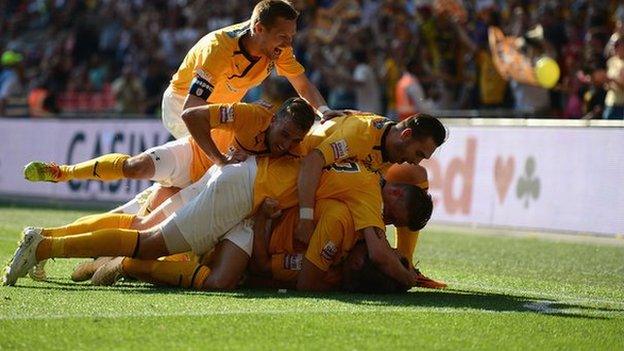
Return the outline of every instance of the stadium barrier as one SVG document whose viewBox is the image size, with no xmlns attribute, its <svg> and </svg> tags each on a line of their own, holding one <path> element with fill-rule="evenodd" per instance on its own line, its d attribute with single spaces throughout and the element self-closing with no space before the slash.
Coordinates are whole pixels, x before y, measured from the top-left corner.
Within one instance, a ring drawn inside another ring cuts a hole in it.
<svg viewBox="0 0 624 351">
<path fill-rule="evenodd" d="M 558 231 L 615 236 L 624 234 L 624 191 L 621 187 L 624 176 L 624 126 L 621 122 L 506 119 L 445 119 L 449 129 L 449 140 L 436 152 L 431 160 L 423 162 L 429 173 L 430 189 L 435 205 L 433 221 L 443 223 L 477 226 L 499 226 L 520 229 Z M 149 184 L 145 181 L 127 180 L 105 183 L 94 181 L 74 181 L 62 184 L 30 183 L 22 178 L 22 167 L 31 160 L 46 160 L 72 164 L 104 153 L 115 152 L 133 154 L 168 141 L 170 137 L 159 120 L 27 119 L 0 119 L 0 196 L 4 201 L 18 198 L 55 199 L 65 201 L 125 202 Z"/>
</svg>

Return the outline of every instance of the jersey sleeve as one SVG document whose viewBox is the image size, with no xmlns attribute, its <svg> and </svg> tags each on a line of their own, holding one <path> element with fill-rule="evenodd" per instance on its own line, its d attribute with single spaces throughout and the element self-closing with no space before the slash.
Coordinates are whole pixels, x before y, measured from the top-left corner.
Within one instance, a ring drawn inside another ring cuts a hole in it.
<svg viewBox="0 0 624 351">
<path fill-rule="evenodd" d="M 327 271 L 334 262 L 342 256 L 343 244 L 344 238 L 350 234 L 345 231 L 353 231 L 353 226 L 351 218 L 351 213 L 346 205 L 340 201 L 330 200 L 320 200 L 315 207 L 315 212 L 320 213 L 314 232 L 310 240 L 305 256 L 310 262 L 323 271 Z"/>
<path fill-rule="evenodd" d="M 305 71 L 304 67 L 298 62 L 291 47 L 283 51 L 276 62 L 276 68 L 278 75 L 288 77 L 297 76 L 301 74 Z"/>
<path fill-rule="evenodd" d="M 265 128 L 264 126 L 269 123 L 272 115 L 267 109 L 259 105 L 244 103 L 235 103 L 231 104 L 215 104 L 209 105 L 210 120 L 210 124 L 212 128 L 235 131 L 235 132 L 248 130 L 253 131 L 258 131 Z"/>
<path fill-rule="evenodd" d="M 271 268 L 272 278 L 279 281 L 287 282 L 291 281 L 295 281 L 301 268 L 302 262 L 303 254 L 295 254 L 281 253 L 279 254 L 275 254 L 271 256 Z"/>
<path fill-rule="evenodd" d="M 405 227 L 396 228 L 396 235 L 397 249 L 401 255 L 408 259 L 411 265 L 413 265 L 413 258 L 417 242 L 419 235 L 419 231 L 412 231 Z"/>
<path fill-rule="evenodd" d="M 222 79 L 231 61 L 224 49 L 219 46 L 217 41 L 214 41 L 204 49 L 197 53 L 198 57 L 198 63 L 193 72 L 193 78 L 189 90 L 189 94 L 203 99 L 208 100 L 218 82 Z"/>
</svg>

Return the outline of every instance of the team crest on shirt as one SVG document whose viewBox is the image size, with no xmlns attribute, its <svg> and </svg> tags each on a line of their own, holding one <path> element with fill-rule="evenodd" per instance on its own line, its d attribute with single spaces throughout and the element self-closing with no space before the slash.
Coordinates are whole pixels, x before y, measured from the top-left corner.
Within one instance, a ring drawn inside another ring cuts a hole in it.
<svg viewBox="0 0 624 351">
<path fill-rule="evenodd" d="M 325 245 L 321 251 L 320 256 L 324 259 L 328 261 L 330 261 L 334 259 L 334 257 L 338 251 L 338 250 L 335 244 L 331 241 L 327 241 Z"/>
<path fill-rule="evenodd" d="M 331 147 L 334 155 L 334 160 L 336 160 L 344 158 L 348 156 L 349 152 L 347 143 L 345 139 L 341 139 L 337 141 L 330 144 Z"/>
<path fill-rule="evenodd" d="M 389 120 L 385 118 L 381 118 L 374 121 L 373 124 L 374 128 L 378 129 L 382 129 L 389 121 Z"/>
<path fill-rule="evenodd" d="M 301 270 L 302 264 L 303 255 L 301 254 L 286 254 L 284 258 L 284 268 L 288 270 L 292 270 L 299 271 Z"/>
<path fill-rule="evenodd" d="M 220 122 L 223 123 L 232 123 L 234 120 L 234 111 L 232 107 L 233 106 L 221 106 L 219 109 L 220 118 Z"/>
</svg>

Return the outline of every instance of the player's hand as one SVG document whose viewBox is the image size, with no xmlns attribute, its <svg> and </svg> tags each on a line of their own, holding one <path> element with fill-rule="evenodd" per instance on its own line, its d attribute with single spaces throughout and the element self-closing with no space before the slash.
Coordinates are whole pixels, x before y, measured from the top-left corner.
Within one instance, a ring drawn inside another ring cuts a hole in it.
<svg viewBox="0 0 624 351">
<path fill-rule="evenodd" d="M 239 163 L 244 161 L 248 158 L 249 154 L 244 151 L 237 149 L 229 152 L 226 156 L 226 160 L 223 164 L 232 164 Z"/>
<path fill-rule="evenodd" d="M 264 216 L 267 218 L 274 219 L 280 216 L 281 216 L 282 212 L 278 207 L 279 205 L 278 201 L 272 198 L 266 197 L 268 198 L 265 198 L 260 208 L 259 214 Z"/>
<path fill-rule="evenodd" d="M 294 238 L 299 241 L 305 244 L 308 244 L 311 238 L 312 234 L 314 230 L 314 223 L 312 220 L 300 219 L 294 233 Z"/>
<path fill-rule="evenodd" d="M 346 113 L 342 110 L 328 110 L 323 113 L 321 120 L 321 124 L 336 117 L 338 117 L 346 115 Z"/>
</svg>

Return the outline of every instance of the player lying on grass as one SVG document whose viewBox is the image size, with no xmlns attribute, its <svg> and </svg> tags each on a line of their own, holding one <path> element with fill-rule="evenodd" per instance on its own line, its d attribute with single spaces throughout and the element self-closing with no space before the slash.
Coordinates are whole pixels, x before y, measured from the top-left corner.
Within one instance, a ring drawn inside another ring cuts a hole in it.
<svg viewBox="0 0 624 351">
<path fill-rule="evenodd" d="M 178 188 L 186 187 L 199 180 L 214 162 L 221 164 L 241 161 L 248 154 L 279 156 L 290 153 L 295 154 L 299 152 L 298 145 L 314 121 L 314 111 L 302 98 L 291 98 L 283 103 L 278 109 L 267 103 L 248 104 L 240 103 L 228 105 L 218 104 L 203 106 L 185 110 L 183 117 L 192 132 L 193 137 L 188 137 L 149 149 L 141 154 L 132 157 L 121 154 L 109 154 L 75 165 L 56 165 L 52 163 L 32 162 L 25 167 L 24 176 L 31 181 L 68 181 L 74 179 L 114 180 L 124 178 L 155 180 L 172 190 L 160 194 L 162 199 L 176 193 Z M 119 228 L 145 229 L 159 222 L 181 206 L 182 198 L 177 197 L 167 204 L 165 215 L 158 212 L 150 216 L 121 215 L 112 217 L 117 219 Z M 42 263 L 31 272 L 31 277 L 40 280 L 46 279 Z M 87 221 L 108 225 L 111 218 L 91 217 Z M 237 156 L 231 158 L 222 153 L 228 150 L 235 150 L 232 154 Z M 232 133 L 218 134 L 219 131 Z"/>
<path fill-rule="evenodd" d="M 247 281 L 254 286 L 290 287 L 303 291 L 317 291 L 340 290 L 343 269 L 342 264 L 358 242 L 363 243 L 361 235 L 355 231 L 351 213 L 345 204 L 337 200 L 323 199 L 318 201 L 316 211 L 318 217 L 316 230 L 307 249 L 304 244 L 294 241 L 292 235 L 296 224 L 298 209 L 292 208 L 285 211 L 283 216 L 274 222 L 272 230 L 267 230 L 267 220 L 275 211 L 277 202 L 266 199 L 254 218 L 253 252 Z M 116 258 L 106 263 L 95 272 L 92 281 L 94 285 L 111 285 L 122 276 L 160 285 L 206 290 L 228 290 L 237 287 L 250 256 L 227 235 L 216 247 L 214 252 L 200 264 L 196 262 L 178 262 Z M 360 271 L 362 264 L 367 262 L 363 272 L 379 272 L 375 276 L 386 282 L 383 286 L 395 286 L 393 290 L 376 290 L 375 283 L 363 281 L 357 283 L 357 279 L 347 279 L 350 290 L 364 292 L 394 292 L 405 291 L 407 287 L 381 273 L 368 257 L 367 245 L 363 245 L 364 254 L 358 252 L 359 258 L 350 258 Z M 384 210 L 386 218 L 399 218 L 405 210 L 400 204 L 397 192 L 401 191 L 401 185 L 387 182 L 384 186 Z M 431 214 L 432 205 L 430 197 L 421 189 L 411 200 L 421 204 L 420 212 L 412 214 L 419 216 L 418 222 L 426 223 Z M 343 267 L 348 269 L 348 277 L 358 277 L 363 274 L 352 272 L 354 264 Z M 388 244 L 385 240 L 379 238 L 379 245 Z M 408 267 L 409 263 L 405 259 L 404 266 Z"/>
<path fill-rule="evenodd" d="M 315 150 L 304 159 L 304 167 L 311 169 L 310 174 L 302 171 L 299 181 L 304 193 L 309 192 L 311 184 L 307 178 L 314 179 L 320 166 L 317 161 L 328 159 L 342 160 L 346 158 L 353 159 L 362 159 L 368 168 L 376 171 L 384 170 L 393 162 L 403 162 L 418 163 L 423 158 L 429 158 L 436 148 L 444 142 L 446 135 L 444 127 L 436 118 L 426 115 L 413 116 L 398 124 L 376 115 L 358 113 L 334 119 L 314 128 L 304 140 L 301 150 L 303 154 Z M 418 234 L 400 227 L 397 231 L 398 246 L 408 259 L 412 260 Z M 163 219 L 162 214 L 149 217 L 134 217 L 130 223 L 123 228 L 144 229 L 153 225 Z M 303 217 L 298 228 L 299 239 L 306 242 L 309 238 L 308 230 L 314 230 L 307 219 L 313 212 L 304 209 Z M 195 121 L 207 119 L 195 118 L 198 113 L 186 113 L 185 119 L 189 122 L 189 127 L 198 138 L 208 135 Z M 202 162 L 193 162 L 191 169 L 200 169 L 190 178 L 194 181 L 208 165 Z M 417 167 L 414 171 L 416 178 L 423 179 L 417 183 L 426 182 L 426 175 L 418 175 L 425 170 Z M 97 159 L 85 164 L 85 174 L 90 175 Z M 192 159 L 201 159 L 202 154 L 200 149 Z M 144 157 L 150 166 L 155 162 L 149 157 Z M 177 184 L 188 184 L 187 177 Z M 164 215 L 169 215 L 172 211 L 168 210 Z M 210 148 L 204 148 L 208 152 L 212 152 Z"/>
<path fill-rule="evenodd" d="M 151 259 L 192 250 L 196 254 L 200 255 L 210 250 L 233 227 L 241 224 L 243 219 L 254 213 L 265 197 L 275 198 L 285 208 L 297 205 L 296 179 L 299 171 L 299 160 L 288 157 L 273 159 L 252 157 L 242 163 L 224 166 L 215 170 L 206 187 L 197 197 L 156 227 L 145 231 L 121 229 L 108 229 L 62 237 L 44 237 L 41 229 L 25 229 L 25 235 L 6 272 L 4 279 L 5 284 L 12 285 L 40 260 L 55 257 L 82 257 L 121 256 Z M 378 175 L 357 163 L 333 165 L 324 172 L 317 194 L 319 198 L 333 198 L 345 202 L 352 212 L 356 230 L 361 231 L 368 244 L 384 233 L 385 226 L 382 217 L 382 198 Z M 406 270 L 388 247 L 369 248 L 371 257 L 385 273 L 411 287 L 418 280 L 415 272 Z M 406 212 L 395 224 L 417 230 L 423 226 Z M 422 191 L 414 186 L 403 184 L 403 201 L 409 202 L 411 191 Z M 410 211 L 418 211 L 418 204 L 410 203 Z"/>
<path fill-rule="evenodd" d="M 305 155 L 298 180 L 300 211 L 300 220 L 295 234 L 299 241 L 307 242 L 314 229 L 311 219 L 314 215 L 314 196 L 322 169 L 330 164 L 348 160 L 358 160 L 363 162 L 368 169 L 384 174 L 392 164 L 396 166 L 394 174 L 412 184 L 428 187 L 426 171 L 422 167 L 416 166 L 422 159 L 428 159 L 445 140 L 447 135 L 445 127 L 437 118 L 423 114 L 411 116 L 398 123 L 377 115 L 360 113 L 344 117 L 338 117 L 312 128 L 302 144 Z M 403 227 L 397 227 L 397 246 L 405 257 L 412 261 L 419 233 Z M 429 280 L 425 287 L 445 287 L 445 284 Z"/>
</svg>

